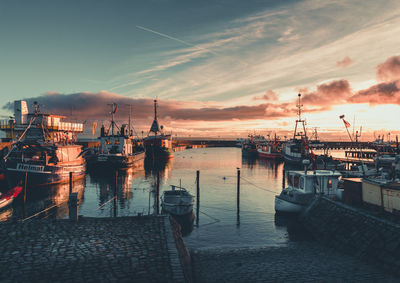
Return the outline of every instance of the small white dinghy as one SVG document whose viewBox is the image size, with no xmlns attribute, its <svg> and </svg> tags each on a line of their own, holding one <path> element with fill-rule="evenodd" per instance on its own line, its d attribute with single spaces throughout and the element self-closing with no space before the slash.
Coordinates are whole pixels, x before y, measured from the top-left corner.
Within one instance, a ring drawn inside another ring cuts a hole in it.
<svg viewBox="0 0 400 283">
<path fill-rule="evenodd" d="M 193 209 L 194 198 L 186 189 L 179 187 L 178 189 L 175 185 L 171 185 L 172 189 L 167 191 L 164 191 L 161 200 L 161 206 L 164 211 L 174 215 L 185 215 L 191 213 Z"/>
</svg>

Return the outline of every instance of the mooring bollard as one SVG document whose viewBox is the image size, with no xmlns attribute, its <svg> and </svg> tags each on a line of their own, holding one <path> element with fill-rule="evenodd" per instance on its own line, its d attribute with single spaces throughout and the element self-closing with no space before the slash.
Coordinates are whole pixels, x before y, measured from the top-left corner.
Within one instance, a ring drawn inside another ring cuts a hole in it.
<svg viewBox="0 0 400 283">
<path fill-rule="evenodd" d="M 75 192 L 70 194 L 68 203 L 69 209 L 69 219 L 74 222 L 78 222 L 78 193 Z"/>
</svg>

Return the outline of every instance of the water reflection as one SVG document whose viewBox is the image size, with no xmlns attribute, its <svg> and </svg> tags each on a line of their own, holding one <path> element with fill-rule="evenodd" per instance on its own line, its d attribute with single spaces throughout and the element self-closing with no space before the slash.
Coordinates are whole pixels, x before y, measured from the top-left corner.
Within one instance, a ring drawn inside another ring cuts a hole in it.
<svg viewBox="0 0 400 283">
<path fill-rule="evenodd" d="M 196 171 L 200 169 L 200 204 L 198 212 L 195 204 L 193 214 L 176 221 L 181 224 L 186 243 L 189 248 L 232 246 L 272 245 L 281 244 L 296 240 L 298 232 L 291 223 L 275 217 L 274 204 L 274 196 L 281 192 L 283 171 L 289 169 L 281 162 L 272 160 L 243 156 L 239 148 L 201 148 L 176 152 L 174 159 L 156 163 L 144 162 L 143 167 L 124 171 L 93 172 L 89 172 L 84 179 L 74 183 L 74 189 L 79 195 L 79 214 L 90 217 L 102 217 L 148 215 L 160 213 L 160 195 L 172 185 L 181 185 L 196 197 Z M 66 218 L 68 214 L 69 185 L 65 184 L 50 190 L 30 190 L 25 207 L 27 217 L 46 209 L 39 217 L 49 217 Z M 21 197 L 10 209 L 0 213 L 0 222 L 3 214 L 23 218 Z M 237 168 L 241 169 L 239 210 L 237 206 Z M 193 224 L 196 217 L 196 225 Z"/>
<path fill-rule="evenodd" d="M 24 204 L 24 201 L 23 193 L 21 193 L 17 199 L 15 199 L 12 205 L 13 209 L 12 217 L 18 219 L 28 219 L 34 216 L 38 218 L 58 218 L 56 219 L 65 218 L 68 214 L 68 202 L 70 191 L 69 184 L 67 183 L 49 186 L 33 188 L 27 188 L 26 200 Z M 73 182 L 72 192 L 78 193 L 78 205 L 82 204 L 84 197 L 85 183 L 85 179 L 80 179 Z"/>
</svg>

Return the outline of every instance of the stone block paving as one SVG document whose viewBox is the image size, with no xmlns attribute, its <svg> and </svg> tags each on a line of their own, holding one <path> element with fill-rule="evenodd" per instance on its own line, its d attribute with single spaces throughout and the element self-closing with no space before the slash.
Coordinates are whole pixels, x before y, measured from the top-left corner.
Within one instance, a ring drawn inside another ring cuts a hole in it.
<svg viewBox="0 0 400 283">
<path fill-rule="evenodd" d="M 355 258 L 347 256 L 322 246 L 316 243 L 302 242 L 297 242 L 284 247 L 272 247 L 254 248 L 210 250 L 198 250 L 192 251 L 192 259 L 195 282 L 308 282 L 400 282 L 400 279 L 381 270 L 374 266 L 361 262 Z"/>
<path fill-rule="evenodd" d="M 168 218 L 162 217 L 122 217 L 120 218 L 83 218 L 77 223 L 73 223 L 67 220 L 37 220 L 24 223 L 0 223 L 0 282 L 108 282 L 112 281 L 125 282 L 175 282 L 169 254 L 165 224 Z"/>
</svg>

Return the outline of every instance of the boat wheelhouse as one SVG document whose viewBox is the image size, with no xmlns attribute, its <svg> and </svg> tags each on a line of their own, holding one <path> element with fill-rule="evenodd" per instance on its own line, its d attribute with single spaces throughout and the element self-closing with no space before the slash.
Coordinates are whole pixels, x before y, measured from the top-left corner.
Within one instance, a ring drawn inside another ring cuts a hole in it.
<svg viewBox="0 0 400 283">
<path fill-rule="evenodd" d="M 275 208 L 276 212 L 295 213 L 300 213 L 309 205 L 316 195 L 323 195 L 334 198 L 342 198 L 343 190 L 338 188 L 341 175 L 338 171 L 320 170 L 316 170 L 312 171 L 287 171 L 287 178 L 288 186 L 282 190 L 281 194 L 275 197 Z"/>
</svg>

